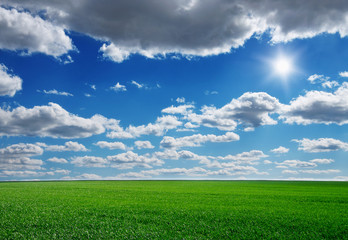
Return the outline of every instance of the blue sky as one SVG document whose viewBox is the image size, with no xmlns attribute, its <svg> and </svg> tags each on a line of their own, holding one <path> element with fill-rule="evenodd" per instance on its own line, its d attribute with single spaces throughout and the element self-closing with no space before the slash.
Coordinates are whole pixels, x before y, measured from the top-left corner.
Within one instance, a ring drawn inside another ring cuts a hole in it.
<svg viewBox="0 0 348 240">
<path fill-rule="evenodd" d="M 85 179 L 245 179 L 348 180 L 347 154 L 348 150 L 348 110 L 347 21 L 348 7 L 346 3 L 331 4 L 327 2 L 309 1 L 304 5 L 296 1 L 260 1 L 257 5 L 250 1 L 150 1 L 106 1 L 102 4 L 92 1 L 37 2 L 5 1 L 0 5 L 0 92 L 0 181 L 14 180 Z"/>
</svg>

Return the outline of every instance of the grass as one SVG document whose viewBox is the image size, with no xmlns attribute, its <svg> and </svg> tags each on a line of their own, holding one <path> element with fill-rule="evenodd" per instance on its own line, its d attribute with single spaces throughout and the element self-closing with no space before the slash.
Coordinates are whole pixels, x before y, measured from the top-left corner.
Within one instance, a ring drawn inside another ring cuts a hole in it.
<svg viewBox="0 0 348 240">
<path fill-rule="evenodd" d="M 73 182 L 0 182 L 0 239 L 348 239 L 348 182 L 288 182 L 266 181 L 75 181 Z"/>
</svg>

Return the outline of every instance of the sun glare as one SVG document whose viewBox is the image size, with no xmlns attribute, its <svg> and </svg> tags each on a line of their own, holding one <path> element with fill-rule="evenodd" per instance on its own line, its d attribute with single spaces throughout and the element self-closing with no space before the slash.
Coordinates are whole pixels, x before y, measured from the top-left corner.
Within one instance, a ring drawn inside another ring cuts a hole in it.
<svg viewBox="0 0 348 240">
<path fill-rule="evenodd" d="M 272 65 L 274 73 L 282 77 L 287 77 L 293 70 L 293 64 L 291 58 L 284 56 L 280 56 L 273 60 Z"/>
</svg>

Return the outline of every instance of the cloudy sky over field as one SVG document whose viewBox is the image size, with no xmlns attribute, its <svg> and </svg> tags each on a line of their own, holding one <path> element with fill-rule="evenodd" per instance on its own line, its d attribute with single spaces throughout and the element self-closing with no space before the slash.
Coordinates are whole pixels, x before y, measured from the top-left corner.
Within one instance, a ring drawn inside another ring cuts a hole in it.
<svg viewBox="0 0 348 240">
<path fill-rule="evenodd" d="M 348 1 L 307 1 L 245 0 L 241 1 L 205 0 L 93 1 L 89 0 L 53 1 L 11 1 L 1 0 L 0 8 L 0 181 L 38 179 L 307 179 L 348 180 Z"/>
</svg>

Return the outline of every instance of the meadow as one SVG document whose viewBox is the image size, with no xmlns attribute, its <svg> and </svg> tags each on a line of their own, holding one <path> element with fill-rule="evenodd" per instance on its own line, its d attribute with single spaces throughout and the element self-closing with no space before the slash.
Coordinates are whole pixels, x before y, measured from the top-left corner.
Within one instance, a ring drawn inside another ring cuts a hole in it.
<svg viewBox="0 0 348 240">
<path fill-rule="evenodd" d="M 0 182 L 0 239 L 348 239 L 348 182 L 296 182 L 274 181 L 68 181 L 64 182 Z"/>
</svg>

